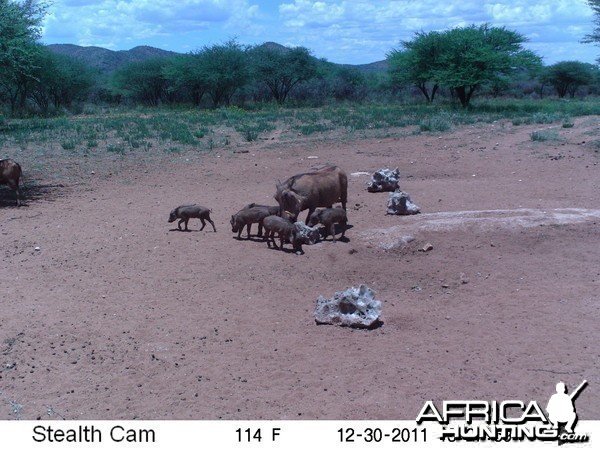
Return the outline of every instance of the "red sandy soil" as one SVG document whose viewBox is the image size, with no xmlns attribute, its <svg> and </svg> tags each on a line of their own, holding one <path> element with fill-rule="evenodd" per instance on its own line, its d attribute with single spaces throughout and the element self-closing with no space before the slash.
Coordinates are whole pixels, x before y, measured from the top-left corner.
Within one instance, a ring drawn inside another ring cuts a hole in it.
<svg viewBox="0 0 600 450">
<path fill-rule="evenodd" d="M 547 125 L 514 126 L 508 122 L 465 126 L 448 133 L 340 141 L 312 138 L 287 143 L 274 138 L 221 150 L 204 156 L 176 155 L 137 170 L 125 169 L 110 176 L 112 169 L 100 166 L 82 184 L 57 187 L 14 208 L 14 193 L 0 186 L 1 293 L 0 336 L 0 419 L 414 419 L 427 399 L 536 400 L 544 407 L 560 380 L 572 389 L 587 378 L 589 385 L 575 401 L 580 420 L 600 419 L 600 226 L 598 117 L 577 118 L 572 129 L 556 127 L 564 141 L 533 142 L 530 133 Z M 339 164 L 349 175 L 348 240 L 305 246 L 305 255 L 270 249 L 259 238 L 236 240 L 228 222 L 232 214 L 249 202 L 274 204 L 275 182 L 324 162 Z M 374 289 L 382 303 L 382 326 L 371 331 L 315 324 L 313 315 L 316 299 L 363 283 Z M 368 176 L 350 174 L 384 168 L 401 168 L 401 187 L 424 212 L 410 217 L 386 215 L 387 193 L 367 193 Z M 191 202 L 212 207 L 217 233 L 192 218 L 189 232 L 178 232 L 167 220 L 170 209 Z M 434 249 L 420 252 L 428 242 Z"/>
</svg>

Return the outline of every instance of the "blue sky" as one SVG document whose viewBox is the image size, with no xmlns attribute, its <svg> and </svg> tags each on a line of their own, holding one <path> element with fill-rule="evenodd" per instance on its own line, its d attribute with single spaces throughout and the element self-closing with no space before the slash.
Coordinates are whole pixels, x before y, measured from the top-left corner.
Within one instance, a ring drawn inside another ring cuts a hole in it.
<svg viewBox="0 0 600 450">
<path fill-rule="evenodd" d="M 139 45 L 148 45 L 168 50 L 185 53 L 235 38 L 242 44 L 253 45 L 272 41 L 288 46 L 303 46 L 311 50 L 314 56 L 338 63 L 361 64 L 383 60 L 391 49 L 398 48 L 401 41 L 411 39 L 417 31 L 443 30 L 474 24 L 489 23 L 494 26 L 504 26 L 525 36 L 530 41 L 524 46 L 542 56 L 546 65 L 565 60 L 575 60 L 592 63 L 600 56 L 600 47 L 579 42 L 593 27 L 593 14 L 585 0 L 517 0 L 509 1 L 467 0 L 338 1 L 289 0 L 285 1 L 216 0 L 52 0 L 44 22 L 42 42 L 46 44 L 61 43 L 103 47 L 115 50 L 127 50 Z"/>
</svg>

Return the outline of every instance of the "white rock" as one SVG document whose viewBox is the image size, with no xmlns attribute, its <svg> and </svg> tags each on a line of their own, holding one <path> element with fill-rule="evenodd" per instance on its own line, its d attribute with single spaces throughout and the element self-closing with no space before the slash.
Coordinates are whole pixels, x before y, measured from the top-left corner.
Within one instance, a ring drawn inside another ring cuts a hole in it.
<svg viewBox="0 0 600 450">
<path fill-rule="evenodd" d="M 312 245 L 316 243 L 320 240 L 320 235 L 318 227 L 310 227 L 306 225 L 301 221 L 294 223 L 296 230 L 296 241 L 302 244 Z"/>
<path fill-rule="evenodd" d="M 333 298 L 327 299 L 321 296 L 317 299 L 314 314 L 315 320 L 317 324 L 330 324 L 334 325 L 358 328 L 372 328 L 379 325 L 382 306 L 381 302 L 374 299 L 375 295 L 375 291 L 365 285 L 361 284 L 358 288 L 353 287 L 343 291 L 339 291 L 334 294 Z"/>
<path fill-rule="evenodd" d="M 411 201 L 410 196 L 406 193 L 401 191 L 397 191 L 389 194 L 387 214 L 394 215 L 409 215 L 416 214 L 420 213 L 420 208 L 415 204 Z"/>
<path fill-rule="evenodd" d="M 394 170 L 386 169 L 385 168 L 377 171 L 372 174 L 371 180 L 367 184 L 367 190 L 370 192 L 392 192 L 399 189 L 399 184 L 400 172 L 398 168 Z"/>
</svg>

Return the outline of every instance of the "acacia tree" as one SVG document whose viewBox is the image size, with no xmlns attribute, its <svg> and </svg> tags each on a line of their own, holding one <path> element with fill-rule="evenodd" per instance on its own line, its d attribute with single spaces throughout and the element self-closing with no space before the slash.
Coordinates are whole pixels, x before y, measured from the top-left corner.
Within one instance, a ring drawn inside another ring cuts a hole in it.
<svg viewBox="0 0 600 450">
<path fill-rule="evenodd" d="M 463 107 L 467 107 L 475 91 L 486 83 L 493 83 L 505 76 L 509 75 L 518 67 L 532 67 L 541 64 L 541 59 L 532 52 L 522 48 L 522 44 L 526 41 L 525 37 L 517 32 L 484 24 L 480 26 L 472 26 L 464 28 L 457 28 L 446 32 L 445 37 L 447 41 L 440 61 L 441 65 L 438 75 L 441 83 L 449 87 L 455 92 Z"/>
<path fill-rule="evenodd" d="M 308 49 L 302 47 L 298 47 L 290 49 L 284 47 L 280 48 L 263 44 L 254 48 L 250 51 L 254 78 L 258 81 L 265 84 L 278 104 L 283 104 L 293 88 L 300 83 L 311 79 L 317 75 L 317 69 L 315 60 L 311 55 Z"/>
<path fill-rule="evenodd" d="M 463 107 L 468 107 L 474 93 L 484 84 L 493 85 L 503 78 L 510 75 L 516 68 L 529 68 L 541 65 L 541 58 L 530 51 L 523 49 L 522 45 L 527 39 L 520 34 L 502 27 L 495 27 L 486 24 L 479 26 L 473 25 L 463 28 L 457 28 L 442 32 L 417 33 L 415 40 L 403 43 L 405 50 L 398 53 L 391 52 L 392 60 L 397 55 L 397 61 L 394 65 L 403 80 L 412 82 L 418 86 L 427 98 L 432 100 L 438 86 L 445 86 L 451 89 L 456 95 Z M 431 97 L 427 93 L 427 83 L 431 86 Z"/>
<path fill-rule="evenodd" d="M 197 55 L 190 54 L 178 55 L 170 59 L 163 70 L 163 75 L 168 81 L 168 89 L 174 93 L 182 94 L 184 98 L 190 99 L 193 104 L 197 106 L 200 105 L 201 100 L 208 88 L 207 80 L 203 77 L 202 64 L 202 58 Z"/>
<path fill-rule="evenodd" d="M 586 35 L 582 41 L 584 43 L 593 43 L 596 45 L 600 45 L 600 0 L 587 0 L 588 4 L 594 13 L 594 22 L 595 27 L 591 34 Z M 600 64 L 600 57 L 596 61 Z"/>
<path fill-rule="evenodd" d="M 361 100 L 367 95 L 367 77 L 357 69 L 346 66 L 332 68 L 330 73 L 327 78 L 329 95 L 333 96 L 337 100 Z"/>
<path fill-rule="evenodd" d="M 31 89 L 30 96 L 43 114 L 48 114 L 52 106 L 56 111 L 62 107 L 70 107 L 74 102 L 84 100 L 94 81 L 91 70 L 83 63 L 72 57 L 51 52 L 46 47 L 42 47 L 36 61 L 37 68 L 34 75 L 37 80 Z"/>
<path fill-rule="evenodd" d="M 158 106 L 165 97 L 167 90 L 167 81 L 163 74 L 164 68 L 167 62 L 167 58 L 155 58 L 144 61 L 130 63 L 118 70 L 113 77 L 113 82 L 116 92 L 122 93 L 126 96 L 144 103 L 151 106 Z"/>
<path fill-rule="evenodd" d="M 35 60 L 39 54 L 40 46 L 37 42 L 41 36 L 41 23 L 46 11 L 47 5 L 33 0 L 27 0 L 19 2 L 8 0 L 0 0 L 0 96 L 9 100 L 13 114 L 18 110 L 22 110 L 25 106 L 30 87 L 36 80 L 34 74 L 36 67 Z"/>
<path fill-rule="evenodd" d="M 559 98 L 563 98 L 568 94 L 573 99 L 579 87 L 593 83 L 595 71 L 592 65 L 576 61 L 562 61 L 546 68 L 542 76 L 542 81 L 552 85 L 556 90 Z"/>
<path fill-rule="evenodd" d="M 417 32 L 413 41 L 403 41 L 401 45 L 403 49 L 393 49 L 387 55 L 387 60 L 389 65 L 392 82 L 396 84 L 414 84 L 421 92 L 425 97 L 428 103 L 432 103 L 439 88 L 439 82 L 436 71 L 440 70 L 440 59 L 443 52 L 444 41 L 440 32 Z"/>
<path fill-rule="evenodd" d="M 249 70 L 247 58 L 247 49 L 234 40 L 231 40 L 223 44 L 217 44 L 209 47 L 207 46 L 193 54 L 198 58 L 197 75 L 200 80 L 204 80 L 206 88 L 206 92 L 211 99 L 213 107 L 215 108 L 222 104 L 228 105 L 236 91 L 244 87 L 249 82 Z"/>
</svg>

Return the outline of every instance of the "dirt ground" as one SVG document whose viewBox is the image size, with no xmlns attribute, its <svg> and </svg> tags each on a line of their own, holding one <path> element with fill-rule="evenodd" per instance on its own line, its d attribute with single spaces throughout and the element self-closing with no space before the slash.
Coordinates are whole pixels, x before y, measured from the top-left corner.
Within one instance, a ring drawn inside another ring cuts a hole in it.
<svg viewBox="0 0 600 450">
<path fill-rule="evenodd" d="M 512 126 L 511 122 L 463 126 L 449 133 L 338 141 L 316 138 L 282 142 L 277 136 L 200 156 L 172 155 L 170 160 L 110 175 L 112 168 L 99 166 L 83 184 L 66 184 L 26 198 L 26 207 L 15 208 L 13 193 L 0 186 L 0 293 L 0 419 L 414 419 L 426 400 L 536 400 L 545 406 L 560 380 L 572 389 L 586 378 L 590 384 L 575 401 L 580 420 L 600 419 L 600 246 L 600 196 L 599 117 L 578 118 L 573 129 L 555 126 L 563 141 L 535 142 L 529 134 L 549 125 Z M 305 255 L 270 249 L 259 238 L 237 240 L 229 225 L 230 215 L 249 202 L 274 204 L 275 182 L 324 162 L 339 164 L 349 175 L 348 240 L 305 246 Z M 375 290 L 382 304 L 382 326 L 371 331 L 314 324 L 315 299 L 363 283 Z M 386 216 L 387 193 L 367 193 L 365 174 L 384 167 L 401 169 L 401 187 L 423 211 L 419 216 Z M 167 221 L 170 209 L 190 202 L 212 207 L 217 233 L 191 220 L 189 233 L 176 231 Z M 428 242 L 433 250 L 419 251 Z"/>
</svg>

